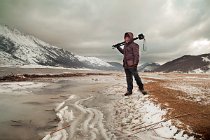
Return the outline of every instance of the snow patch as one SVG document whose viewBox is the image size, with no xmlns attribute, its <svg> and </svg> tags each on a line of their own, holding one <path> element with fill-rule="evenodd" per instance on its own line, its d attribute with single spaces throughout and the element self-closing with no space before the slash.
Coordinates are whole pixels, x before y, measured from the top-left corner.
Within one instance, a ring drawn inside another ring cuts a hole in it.
<svg viewBox="0 0 210 140">
<path fill-rule="evenodd" d="M 60 129 L 64 127 L 63 124 L 66 123 L 68 124 L 75 118 L 72 110 L 69 111 L 69 110 L 68 106 L 64 106 L 67 100 L 68 101 L 76 98 L 78 97 L 74 95 L 70 95 L 72 96 L 68 96 L 70 97 L 64 101 L 56 106 L 55 110 L 56 112 L 56 116 L 59 118 L 60 122 L 59 121 L 57 129 Z M 56 132 L 51 135 L 49 134 L 48 134 L 41 140 L 67 140 L 68 136 L 68 134 L 66 130 L 64 129 L 61 130 Z"/>
<path fill-rule="evenodd" d="M 50 66 L 36 65 L 31 64 L 29 65 L 16 65 L 16 67 L 23 68 L 45 68 L 56 69 L 60 69 L 73 70 L 90 70 L 92 69 L 84 68 L 70 68 L 60 67 Z"/>
<path fill-rule="evenodd" d="M 64 67 L 52 66 L 47 66 L 35 64 L 30 64 L 26 65 L 19 63 L 20 64 L 14 63 L 15 64 L 8 63 L 11 65 L 6 64 L 2 64 L 2 66 L 0 63 L 0 67 L 4 67 L 15 68 L 41 68 L 45 69 L 43 68 L 50 69 L 57 69 L 72 70 L 84 70 L 89 71 L 93 69 L 83 68 L 68 68 Z"/>
<path fill-rule="evenodd" d="M 210 59 L 207 57 L 202 57 L 203 60 L 202 61 L 206 62 L 210 62 Z"/>
<path fill-rule="evenodd" d="M 190 72 L 188 73 L 198 73 L 196 74 L 204 73 L 204 71 L 199 68 L 194 70 L 193 70 Z"/>
<path fill-rule="evenodd" d="M 190 100 L 203 104 L 209 104 L 210 102 L 209 93 L 210 95 L 210 89 L 205 89 L 201 87 L 196 87 L 192 85 L 182 82 L 180 84 L 180 82 L 178 83 L 168 84 L 164 85 L 164 87 L 175 90 L 179 90 L 185 92 L 187 95 L 187 97 L 178 97 L 181 99 Z"/>
<path fill-rule="evenodd" d="M 165 121 L 164 115 L 166 115 L 167 111 L 168 110 L 161 109 L 160 106 L 156 105 L 146 97 L 144 96 L 145 97 L 141 97 L 136 107 L 139 108 L 139 112 L 142 112 L 142 120 L 144 123 L 143 127 L 144 126 L 147 126 L 158 122 L 162 122 L 155 125 L 153 127 L 158 129 L 154 129 L 154 131 L 161 137 L 171 139 L 171 138 L 183 140 L 186 140 L 194 137 L 190 137 L 186 135 L 183 135 L 183 131 L 177 133 L 178 129 L 173 124 L 172 126 L 171 120 Z M 133 98 L 133 101 L 136 102 L 137 102 L 137 100 Z M 143 104 L 139 104 L 140 101 Z"/>
</svg>

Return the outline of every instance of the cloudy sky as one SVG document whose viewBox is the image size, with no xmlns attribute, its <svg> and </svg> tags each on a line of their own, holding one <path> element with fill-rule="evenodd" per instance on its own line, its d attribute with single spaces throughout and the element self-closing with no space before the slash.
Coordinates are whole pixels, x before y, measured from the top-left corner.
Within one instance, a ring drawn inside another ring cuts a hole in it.
<svg viewBox="0 0 210 140">
<path fill-rule="evenodd" d="M 130 31 L 137 35 L 140 33 L 144 33 L 147 41 L 147 51 L 141 51 L 141 62 L 156 62 L 163 63 L 169 61 L 186 54 L 196 55 L 206 53 L 210 53 L 210 4 L 209 0 L 102 0 L 20 0 L 0 0 L 0 24 L 3 25 L 5 24 L 17 28 L 21 31 L 35 36 L 42 40 L 80 55 L 89 56 L 95 56 L 108 61 L 121 61 L 122 55 L 116 50 L 111 49 L 112 44 L 122 41 L 124 32 Z M 141 46 L 142 46 L 142 41 L 135 41 Z"/>
</svg>

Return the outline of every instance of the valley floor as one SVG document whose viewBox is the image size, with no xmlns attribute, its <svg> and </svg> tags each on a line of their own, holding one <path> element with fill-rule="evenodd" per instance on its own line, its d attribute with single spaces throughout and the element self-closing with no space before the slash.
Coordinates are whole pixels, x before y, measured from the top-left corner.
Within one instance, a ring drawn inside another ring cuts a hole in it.
<svg viewBox="0 0 210 140">
<path fill-rule="evenodd" d="M 55 140 L 111 139 L 130 140 L 141 140 L 189 139 L 210 139 L 210 75 L 204 74 L 184 74 L 170 73 L 166 74 L 160 73 L 139 73 L 149 95 L 143 96 L 137 89 L 135 83 L 133 94 L 128 97 L 123 96 L 126 90 L 125 76 L 123 72 L 111 71 L 75 70 L 32 69 L 0 68 L 1 76 L 12 74 L 24 74 L 26 73 L 39 75 L 42 74 L 42 77 L 25 78 L 21 81 L 0 81 L 0 139 L 32 139 Z M 46 74 L 50 74 L 56 76 L 43 76 Z M 62 74 L 68 74 L 68 76 Z"/>
</svg>

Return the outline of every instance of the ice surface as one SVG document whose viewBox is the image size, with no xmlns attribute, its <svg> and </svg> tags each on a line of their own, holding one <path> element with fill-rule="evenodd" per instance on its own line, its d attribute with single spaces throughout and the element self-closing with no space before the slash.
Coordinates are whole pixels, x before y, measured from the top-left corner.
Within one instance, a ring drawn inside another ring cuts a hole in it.
<svg viewBox="0 0 210 140">
<path fill-rule="evenodd" d="M 47 85 L 48 85 L 48 83 L 38 82 L 1 82 L 0 85 L 0 94 L 4 94 L 19 95 L 26 95 L 32 92 L 30 91 L 35 88 L 43 87 Z"/>
</svg>

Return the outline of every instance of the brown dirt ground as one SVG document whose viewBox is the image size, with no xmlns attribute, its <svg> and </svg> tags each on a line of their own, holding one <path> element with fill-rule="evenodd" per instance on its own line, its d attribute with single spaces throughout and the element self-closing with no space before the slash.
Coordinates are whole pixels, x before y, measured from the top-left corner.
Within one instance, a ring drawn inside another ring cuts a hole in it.
<svg viewBox="0 0 210 140">
<path fill-rule="evenodd" d="M 184 132 L 189 135 L 193 135 L 198 139 L 202 139 L 209 140 L 210 138 L 210 105 L 203 105 L 198 103 L 194 101 L 186 100 L 178 98 L 178 96 L 180 97 L 184 97 L 188 95 L 184 92 L 177 90 L 175 90 L 169 89 L 163 86 L 163 84 L 171 83 L 171 81 L 167 79 L 168 80 L 162 80 L 150 78 L 145 78 L 145 79 L 154 81 L 155 82 L 150 82 L 146 84 L 145 85 L 146 90 L 148 91 L 152 100 L 157 103 L 160 103 L 162 109 L 169 109 L 168 114 L 167 112 L 166 118 L 172 118 L 178 115 L 186 114 L 187 113 L 191 113 L 188 115 L 186 115 L 177 119 L 186 125 L 177 125 L 174 120 L 174 125 L 187 131 Z M 187 75 L 183 74 L 176 74 L 172 76 L 178 78 L 175 80 L 184 80 L 180 77 L 184 77 Z M 209 80 L 205 86 L 209 86 L 207 87 L 210 88 L 210 82 Z M 190 127 L 195 133 L 190 133 L 189 129 L 187 129 Z M 198 76 L 200 77 L 209 77 L 205 75 L 200 75 Z M 199 75 L 191 75 L 189 76 L 197 76 Z M 171 76 L 168 74 L 164 75 L 167 76 Z M 199 84 L 199 79 L 198 82 Z M 173 118 L 172 121 L 173 123 Z"/>
</svg>

